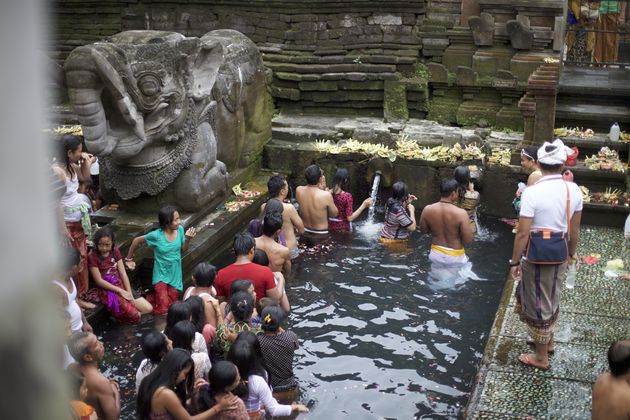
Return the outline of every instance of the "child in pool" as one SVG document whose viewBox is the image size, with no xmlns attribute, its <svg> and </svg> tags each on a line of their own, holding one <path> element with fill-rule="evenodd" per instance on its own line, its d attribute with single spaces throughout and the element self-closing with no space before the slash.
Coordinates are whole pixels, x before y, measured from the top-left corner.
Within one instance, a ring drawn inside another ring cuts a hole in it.
<svg viewBox="0 0 630 420">
<path fill-rule="evenodd" d="M 152 283 L 154 287 L 154 301 L 153 310 L 156 315 L 165 315 L 170 305 L 179 300 L 179 294 L 183 289 L 181 255 L 187 250 L 191 239 L 195 237 L 196 231 L 193 226 L 184 232 L 179 213 L 175 208 L 168 206 L 160 209 L 158 214 L 159 228 L 145 235 L 134 238 L 130 247 L 125 261 L 130 269 L 135 269 L 135 264 L 133 260 L 134 253 L 139 245 L 145 243 L 154 249 L 154 263 Z"/>
<path fill-rule="evenodd" d="M 236 336 L 243 331 L 251 331 L 257 334 L 261 332 L 259 317 L 254 315 L 255 309 L 254 304 L 255 300 L 252 295 L 246 292 L 238 292 L 233 294 L 230 303 L 230 309 L 234 319 L 219 326 L 215 342 L 225 355 L 229 350 L 232 343 L 236 338 Z"/>
<path fill-rule="evenodd" d="M 203 300 L 204 304 L 204 310 L 206 323 L 210 324 L 216 329 L 223 321 L 222 313 L 219 306 L 219 302 L 216 298 L 216 291 L 213 285 L 216 278 L 217 271 L 214 266 L 206 262 L 202 262 L 195 266 L 191 277 L 193 286 L 189 287 L 184 294 L 184 300 L 188 299 L 192 296 L 197 296 Z"/>
<path fill-rule="evenodd" d="M 150 313 L 153 309 L 151 304 L 143 298 L 134 296 L 123 262 L 122 256 L 115 244 L 114 234 L 107 226 L 98 230 L 94 236 L 95 249 L 88 254 L 88 263 L 89 271 L 98 288 L 98 293 L 101 303 L 106 306 L 111 315 L 119 322 L 129 324 L 138 322 L 142 314 Z"/>
</svg>

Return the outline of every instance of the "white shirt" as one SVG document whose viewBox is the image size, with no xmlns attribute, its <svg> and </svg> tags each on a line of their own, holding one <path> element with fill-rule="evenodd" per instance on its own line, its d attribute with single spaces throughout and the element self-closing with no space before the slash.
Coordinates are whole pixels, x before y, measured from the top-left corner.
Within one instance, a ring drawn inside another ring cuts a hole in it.
<svg viewBox="0 0 630 420">
<path fill-rule="evenodd" d="M 570 201 L 570 214 L 569 219 L 577 212 L 581 212 L 583 207 L 583 199 L 581 191 L 575 182 L 565 182 L 560 174 L 544 176 L 533 185 L 525 189 L 522 194 L 520 215 L 521 217 L 532 218 L 531 230 L 542 229 L 548 229 L 567 232 L 567 216 L 566 212 L 567 188 L 568 186 Z"/>
</svg>

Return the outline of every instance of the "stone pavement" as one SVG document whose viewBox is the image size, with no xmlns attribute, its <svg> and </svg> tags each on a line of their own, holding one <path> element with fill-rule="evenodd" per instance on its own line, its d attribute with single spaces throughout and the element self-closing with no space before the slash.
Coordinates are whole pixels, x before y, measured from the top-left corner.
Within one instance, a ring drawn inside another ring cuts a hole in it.
<svg viewBox="0 0 630 420">
<path fill-rule="evenodd" d="M 514 312 L 514 282 L 509 279 L 484 354 L 474 390 L 466 410 L 466 418 L 475 419 L 533 418 L 538 419 L 591 419 L 591 387 L 598 375 L 607 369 L 606 351 L 612 342 L 621 338 L 630 338 L 630 281 L 605 277 L 603 268 L 608 260 L 622 258 L 627 269 L 630 263 L 630 244 L 625 245 L 622 230 L 604 227 L 582 226 L 578 255 L 601 254 L 601 259 L 596 265 L 588 266 L 582 261 L 574 290 L 563 289 L 560 319 L 556 326 L 555 343 L 555 354 L 550 356 L 551 368 L 547 371 L 527 367 L 516 361 L 519 354 L 530 350 L 526 343 L 526 328 Z"/>
</svg>

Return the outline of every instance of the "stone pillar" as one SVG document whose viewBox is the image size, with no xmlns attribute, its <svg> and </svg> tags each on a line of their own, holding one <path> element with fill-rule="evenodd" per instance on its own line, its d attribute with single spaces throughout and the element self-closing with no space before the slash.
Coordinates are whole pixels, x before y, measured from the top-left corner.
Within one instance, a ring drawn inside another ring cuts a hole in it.
<svg viewBox="0 0 630 420">
<path fill-rule="evenodd" d="M 518 102 L 518 107 L 523 117 L 524 132 L 523 141 L 523 146 L 533 145 L 534 131 L 534 121 L 536 110 L 536 103 L 534 99 L 530 93 L 526 93 Z"/>
<path fill-rule="evenodd" d="M 481 11 L 478 0 L 463 0 L 461 7 L 461 13 L 460 26 L 468 26 L 468 18 L 472 16 L 479 16 Z"/>
<path fill-rule="evenodd" d="M 527 92 L 533 96 L 536 104 L 532 144 L 540 144 L 553 138 L 553 132 L 555 124 L 556 98 L 559 80 L 559 60 L 554 62 L 544 63 L 530 76 L 528 81 Z"/>
</svg>

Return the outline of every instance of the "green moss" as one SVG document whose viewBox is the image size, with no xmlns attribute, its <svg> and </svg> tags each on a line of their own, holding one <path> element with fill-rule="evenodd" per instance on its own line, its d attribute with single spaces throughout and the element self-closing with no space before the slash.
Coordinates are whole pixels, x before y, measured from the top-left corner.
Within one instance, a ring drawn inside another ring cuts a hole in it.
<svg viewBox="0 0 630 420">
<path fill-rule="evenodd" d="M 456 83 L 457 78 L 455 73 L 448 71 L 447 72 L 447 81 L 449 86 L 453 86 L 457 84 Z"/>
<path fill-rule="evenodd" d="M 430 78 L 430 74 L 427 67 L 422 63 L 417 63 L 415 66 L 415 70 L 414 75 L 418 78 L 422 80 L 427 84 Z"/>
</svg>

